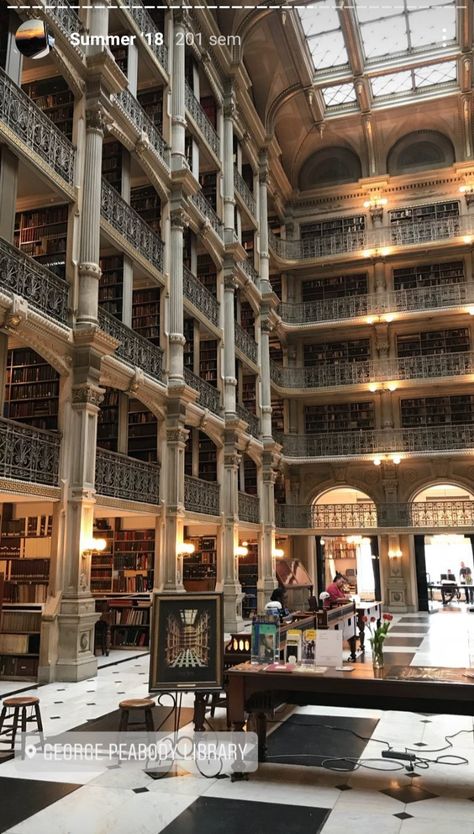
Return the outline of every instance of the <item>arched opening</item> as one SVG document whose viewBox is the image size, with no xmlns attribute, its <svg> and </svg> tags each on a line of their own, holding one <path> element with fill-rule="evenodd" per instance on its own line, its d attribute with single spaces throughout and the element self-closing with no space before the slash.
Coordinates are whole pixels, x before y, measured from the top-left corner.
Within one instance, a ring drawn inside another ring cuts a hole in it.
<svg viewBox="0 0 474 834">
<path fill-rule="evenodd" d="M 339 185 L 345 183 L 357 181 L 362 175 L 361 163 L 359 158 L 352 150 L 342 147 L 330 147 L 318 151 L 310 156 L 304 163 L 301 169 L 298 180 L 299 189 L 302 191 L 329 185 Z"/>
<path fill-rule="evenodd" d="M 474 604 L 474 536 L 471 532 L 474 528 L 474 492 L 466 487 L 452 483 L 438 483 L 422 487 L 413 497 L 411 507 L 411 524 L 420 529 L 420 534 L 415 536 L 415 554 L 417 567 L 419 599 L 427 601 L 429 610 L 461 608 Z"/>
<path fill-rule="evenodd" d="M 422 130 L 408 134 L 397 141 L 390 150 L 387 159 L 387 169 L 389 174 L 394 175 L 442 167 L 447 167 L 453 164 L 455 160 L 454 148 L 450 140 L 440 132 L 431 130 Z"/>
<path fill-rule="evenodd" d="M 345 589 L 347 593 L 355 595 L 364 600 L 380 599 L 380 583 L 378 541 L 377 536 L 369 536 L 370 529 L 377 526 L 376 506 L 369 496 L 361 490 L 350 486 L 340 486 L 328 490 L 318 496 L 313 503 L 313 524 L 321 532 L 316 538 L 318 581 L 318 587 L 324 590 L 339 573 L 345 578 Z M 346 530 L 355 531 L 347 535 Z"/>
</svg>

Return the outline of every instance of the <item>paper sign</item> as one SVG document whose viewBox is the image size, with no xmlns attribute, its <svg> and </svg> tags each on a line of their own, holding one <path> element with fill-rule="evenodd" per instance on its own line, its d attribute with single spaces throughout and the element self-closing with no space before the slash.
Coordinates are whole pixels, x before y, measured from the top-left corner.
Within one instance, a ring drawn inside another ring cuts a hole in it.
<svg viewBox="0 0 474 834">
<path fill-rule="evenodd" d="M 342 630 L 327 629 L 327 630 L 317 630 L 315 661 L 317 665 L 323 665 L 333 667 L 342 665 L 343 659 L 343 645 L 342 641 L 343 635 Z"/>
</svg>

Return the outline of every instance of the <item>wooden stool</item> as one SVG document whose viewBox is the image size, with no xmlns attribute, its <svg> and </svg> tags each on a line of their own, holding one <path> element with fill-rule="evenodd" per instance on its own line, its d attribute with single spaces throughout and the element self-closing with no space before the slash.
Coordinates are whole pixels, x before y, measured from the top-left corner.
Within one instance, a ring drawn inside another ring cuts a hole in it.
<svg viewBox="0 0 474 834">
<path fill-rule="evenodd" d="M 121 711 L 121 715 L 119 729 L 121 731 L 126 731 L 131 726 L 140 725 L 144 725 L 147 731 L 154 732 L 154 726 L 152 713 L 152 709 L 156 703 L 151 699 L 146 698 L 144 699 L 130 699 L 124 700 L 119 703 L 119 707 Z M 140 710 L 144 711 L 144 719 L 140 721 L 129 722 L 129 716 L 130 712 L 135 712 Z"/>
<path fill-rule="evenodd" d="M 35 696 L 19 696 L 17 697 L 4 698 L 0 718 L 0 735 L 11 736 L 11 742 L 10 747 L 13 751 L 15 744 L 15 739 L 21 725 L 21 751 L 23 757 L 25 749 L 25 738 L 27 727 L 27 723 L 32 722 L 36 723 L 42 746 L 44 746 L 43 726 L 39 704 L 39 698 Z M 26 714 L 29 707 L 31 710 L 30 715 Z M 6 724 L 6 721 L 11 718 L 11 723 Z"/>
</svg>

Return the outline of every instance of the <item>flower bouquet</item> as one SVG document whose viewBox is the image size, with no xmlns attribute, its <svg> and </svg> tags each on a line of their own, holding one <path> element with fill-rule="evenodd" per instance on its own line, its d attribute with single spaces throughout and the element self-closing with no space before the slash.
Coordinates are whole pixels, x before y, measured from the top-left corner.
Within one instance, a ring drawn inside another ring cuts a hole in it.
<svg viewBox="0 0 474 834">
<path fill-rule="evenodd" d="M 378 627 L 374 628 L 372 624 L 376 622 L 376 617 L 363 616 L 363 621 L 368 627 L 372 635 L 370 641 L 372 652 L 372 659 L 374 670 L 382 669 L 384 665 L 383 644 L 388 632 L 394 615 L 386 613 L 382 617 L 383 621 Z"/>
</svg>

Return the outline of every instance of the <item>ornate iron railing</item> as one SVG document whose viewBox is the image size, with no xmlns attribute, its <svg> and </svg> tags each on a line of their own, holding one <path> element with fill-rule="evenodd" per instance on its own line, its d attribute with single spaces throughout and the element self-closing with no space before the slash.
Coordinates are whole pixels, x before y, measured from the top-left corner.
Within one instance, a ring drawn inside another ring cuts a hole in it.
<svg viewBox="0 0 474 834">
<path fill-rule="evenodd" d="M 246 408 L 243 405 L 237 404 L 236 409 L 237 414 L 243 421 L 247 422 L 250 434 L 256 438 L 260 437 L 260 421 L 259 417 L 251 412 Z"/>
<path fill-rule="evenodd" d="M 449 528 L 472 528 L 474 524 L 474 500 L 440 500 L 423 502 L 383 504 L 376 505 L 371 502 L 358 504 L 298 505 L 276 505 L 276 526 L 282 528 L 318 529 L 322 531 L 335 530 L 344 531 L 357 530 L 361 531 L 379 528 Z"/>
<path fill-rule="evenodd" d="M 289 240 L 276 237 L 273 232 L 269 229 L 269 245 L 276 255 L 286 260 L 312 259 L 363 250 L 368 248 L 368 236 L 366 230 L 360 230 L 356 232 L 348 232 L 327 237 L 298 240 Z"/>
<path fill-rule="evenodd" d="M 220 508 L 220 488 L 219 484 L 194 477 L 186 475 L 184 481 L 184 498 L 185 508 L 190 511 L 207 515 L 218 515 Z"/>
<path fill-rule="evenodd" d="M 125 238 L 132 247 L 138 251 L 155 267 L 162 272 L 164 261 L 164 244 L 158 236 L 137 213 L 104 178 L 102 182 L 101 209 L 103 218 L 112 225 L 115 230 Z"/>
<path fill-rule="evenodd" d="M 283 321 L 289 324 L 301 324 L 313 322 L 320 322 L 359 317 L 378 312 L 378 298 L 363 294 L 311 302 L 292 303 L 280 302 L 279 307 L 279 312 Z"/>
<path fill-rule="evenodd" d="M 447 307 L 456 307 L 468 303 L 474 302 L 474 286 L 471 284 L 446 282 L 439 285 L 398 290 L 389 292 L 386 308 L 387 311 L 404 311 L 437 309 Z"/>
<path fill-rule="evenodd" d="M 168 49 L 165 43 L 160 44 L 154 43 L 154 34 L 160 34 L 156 25 L 148 12 L 142 5 L 140 0 L 133 0 L 133 3 L 124 3 L 124 8 L 128 11 L 139 27 L 141 33 L 149 34 L 153 37 L 144 39 L 144 41 L 154 53 L 163 68 L 167 71 L 168 65 Z"/>
<path fill-rule="evenodd" d="M 462 352 L 400 358 L 392 363 L 396 376 L 392 375 L 390 366 L 385 372 L 385 378 L 409 379 L 420 378 L 446 377 L 473 373 L 474 367 L 474 352 Z"/>
<path fill-rule="evenodd" d="M 270 368 L 272 381 L 279 387 L 286 388 L 318 388 L 342 385 L 352 385 L 367 382 L 377 378 L 377 364 L 371 360 L 357 362 L 322 363 L 314 367 L 299 368 L 278 366 L 275 362 L 271 362 Z"/>
<path fill-rule="evenodd" d="M 253 217 L 256 218 L 256 211 L 257 211 L 255 198 L 252 192 L 242 176 L 238 170 L 234 165 L 234 185 L 235 189 L 240 196 Z"/>
<path fill-rule="evenodd" d="M 244 272 L 250 280 L 258 286 L 259 278 L 258 273 L 251 261 L 247 258 L 246 260 L 240 262 L 240 265 Z"/>
<path fill-rule="evenodd" d="M 217 326 L 219 322 L 219 305 L 215 297 L 209 291 L 205 285 L 195 276 L 191 272 L 185 265 L 183 268 L 183 286 L 184 296 L 205 315 L 207 319 Z"/>
<path fill-rule="evenodd" d="M 432 425 L 423 427 L 352 431 L 301 435 L 279 435 L 278 440 L 283 446 L 283 454 L 289 457 L 305 457 L 355 456 L 373 454 L 416 452 L 424 453 L 474 449 L 474 423 L 472 424 L 456 424 Z"/>
<path fill-rule="evenodd" d="M 444 219 L 435 219 L 427 221 L 421 221 L 410 223 L 394 224 L 389 227 L 384 229 L 384 242 L 394 245 L 410 245 L 444 239 L 457 237 L 461 234 L 461 230 L 464 225 L 461 217 L 452 217 Z"/>
<path fill-rule="evenodd" d="M 0 105 L 1 121 L 26 145 L 29 150 L 38 154 L 45 163 L 65 180 L 69 185 L 73 185 L 75 157 L 75 149 L 69 140 L 43 112 L 6 74 L 4 70 L 0 69 Z"/>
<path fill-rule="evenodd" d="M 128 89 L 123 89 L 115 98 L 116 103 L 125 114 L 134 127 L 147 135 L 152 146 L 156 151 L 162 162 L 169 167 L 169 147 L 165 142 L 158 129 L 135 97 L 131 93 Z"/>
<path fill-rule="evenodd" d="M 196 96 L 186 80 L 185 89 L 185 105 L 190 115 L 193 119 L 202 135 L 217 157 L 219 156 L 220 142 L 218 135 Z"/>
<path fill-rule="evenodd" d="M 191 200 L 200 212 L 208 221 L 218 236 L 223 240 L 224 234 L 224 227 L 217 214 L 202 192 L 203 191 L 198 191 L 196 194 L 192 195 Z"/>
<path fill-rule="evenodd" d="M 190 387 L 199 392 L 198 404 L 203 408 L 207 408 L 216 415 L 220 415 L 221 411 L 221 396 L 219 390 L 205 380 L 202 379 L 187 368 L 184 368 L 184 377 L 185 381 Z"/>
<path fill-rule="evenodd" d="M 68 322 L 68 284 L 35 260 L 27 256 L 0 237 L 0 289 L 8 290 L 22 297 L 42 312 L 65 324 Z"/>
<path fill-rule="evenodd" d="M 238 322 L 234 322 L 235 330 L 235 341 L 236 347 L 244 353 L 254 364 L 258 364 L 258 347 L 256 342 Z"/>
<path fill-rule="evenodd" d="M 53 24 L 57 26 L 69 37 L 71 34 L 83 31 L 83 25 L 75 10 L 71 8 L 66 0 L 48 0 L 46 11 L 48 16 L 53 20 Z"/>
<path fill-rule="evenodd" d="M 162 364 L 163 350 L 133 330 L 105 311 L 99 308 L 99 325 L 101 329 L 120 342 L 115 354 L 133 367 L 137 367 L 157 380 L 162 380 Z"/>
<path fill-rule="evenodd" d="M 57 485 L 58 481 L 60 446 L 60 434 L 46 431 L 18 423 L 4 418 L 0 418 L 0 477 L 47 485 Z"/>
<path fill-rule="evenodd" d="M 238 496 L 238 512 L 240 520 L 252 523 L 259 523 L 260 515 L 260 505 L 258 496 L 256 496 L 245 493 L 239 491 Z"/>
<path fill-rule="evenodd" d="M 145 503 L 159 504 L 159 486 L 160 468 L 158 464 L 146 462 L 110 451 L 98 448 L 96 454 L 95 486 L 98 493 L 102 495 Z"/>
</svg>

